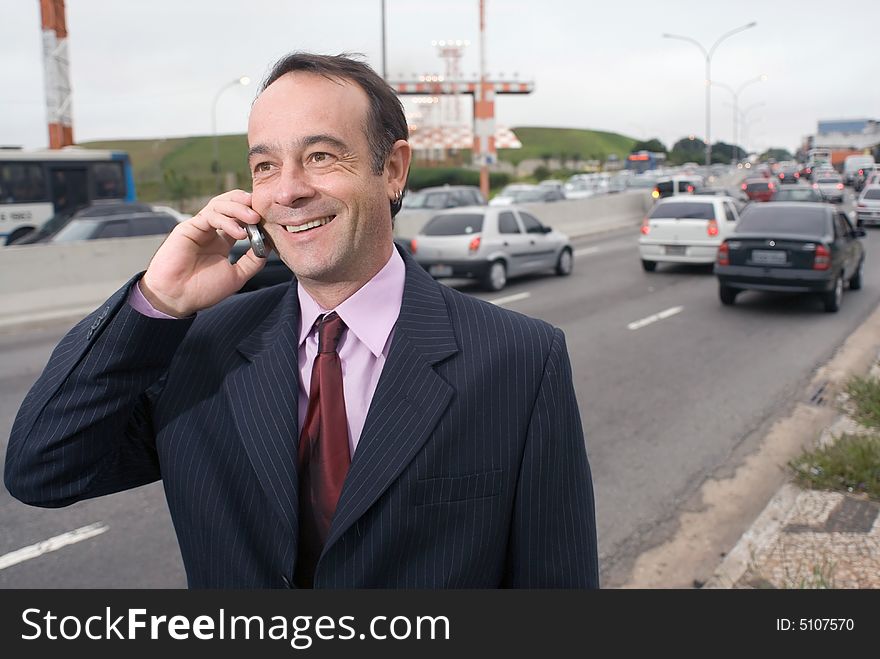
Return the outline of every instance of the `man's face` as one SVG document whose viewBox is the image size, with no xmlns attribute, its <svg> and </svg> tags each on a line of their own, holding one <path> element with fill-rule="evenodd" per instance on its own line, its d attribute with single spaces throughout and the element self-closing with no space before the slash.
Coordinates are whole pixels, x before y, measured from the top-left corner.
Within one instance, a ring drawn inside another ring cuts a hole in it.
<svg viewBox="0 0 880 659">
<path fill-rule="evenodd" d="M 373 174 L 365 128 L 369 102 L 366 94 L 356 83 L 302 72 L 287 73 L 269 86 L 255 102 L 249 120 L 249 164 L 253 179 L 252 207 L 264 218 L 266 228 L 281 258 L 300 280 L 329 284 L 366 283 L 387 261 L 393 248 L 388 183 L 385 176 Z"/>
</svg>

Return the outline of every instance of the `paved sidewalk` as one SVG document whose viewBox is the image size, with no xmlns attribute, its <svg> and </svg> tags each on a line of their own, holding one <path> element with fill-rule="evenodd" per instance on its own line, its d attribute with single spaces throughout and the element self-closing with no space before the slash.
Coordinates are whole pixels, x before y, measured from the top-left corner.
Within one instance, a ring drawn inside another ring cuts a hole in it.
<svg viewBox="0 0 880 659">
<path fill-rule="evenodd" d="M 880 588 L 880 502 L 849 493 L 808 490 L 789 482 L 781 488 L 754 523 L 730 552 L 704 587 L 709 588 L 805 588 L 873 589 Z M 847 414 L 843 414 L 829 427 L 824 430 L 817 444 L 823 446 L 832 443 L 843 433 L 870 432 L 858 426 Z M 880 377 L 880 354 L 869 372 L 869 377 Z"/>
</svg>

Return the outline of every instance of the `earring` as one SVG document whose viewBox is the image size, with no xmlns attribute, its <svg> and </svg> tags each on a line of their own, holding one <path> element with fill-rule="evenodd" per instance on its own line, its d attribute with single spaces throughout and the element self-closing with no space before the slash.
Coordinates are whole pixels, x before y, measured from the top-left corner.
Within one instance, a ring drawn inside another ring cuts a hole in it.
<svg viewBox="0 0 880 659">
<path fill-rule="evenodd" d="M 400 201 L 402 197 L 402 191 L 398 189 L 395 193 L 393 200 L 393 203 L 396 203 Z"/>
</svg>

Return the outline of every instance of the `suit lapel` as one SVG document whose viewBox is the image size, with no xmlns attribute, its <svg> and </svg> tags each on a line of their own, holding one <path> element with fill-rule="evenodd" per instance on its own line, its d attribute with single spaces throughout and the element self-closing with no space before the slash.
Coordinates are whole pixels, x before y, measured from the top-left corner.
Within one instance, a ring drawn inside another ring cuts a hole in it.
<svg viewBox="0 0 880 659">
<path fill-rule="evenodd" d="M 406 279 L 402 305 L 389 355 L 380 377 L 350 469 L 333 520 L 325 551 L 366 511 L 399 476 L 425 443 L 452 399 L 454 389 L 434 371 L 433 366 L 456 353 L 458 348 L 446 305 L 438 284 L 419 265 L 403 253 L 406 266 Z"/>
<path fill-rule="evenodd" d="M 297 457 L 298 437 L 298 337 L 299 307 L 295 281 L 280 301 L 259 326 L 240 342 L 237 349 L 248 362 L 234 372 L 224 381 L 237 429 L 259 481 L 270 501 L 291 532 L 291 538 L 296 538 L 298 501 Z"/>
</svg>

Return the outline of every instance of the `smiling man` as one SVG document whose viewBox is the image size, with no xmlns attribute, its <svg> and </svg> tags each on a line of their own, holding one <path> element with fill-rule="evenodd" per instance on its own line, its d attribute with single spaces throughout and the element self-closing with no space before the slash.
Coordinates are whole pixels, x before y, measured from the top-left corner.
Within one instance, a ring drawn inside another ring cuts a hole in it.
<svg viewBox="0 0 880 659">
<path fill-rule="evenodd" d="M 212 199 L 199 214 L 175 227 L 142 276 L 138 275 L 63 339 L 19 411 L 8 446 L 5 479 L 11 493 L 28 504 L 57 507 L 162 479 L 191 587 L 421 588 L 598 587 L 598 566 L 592 483 L 564 338 L 560 329 L 441 287 L 392 242 L 392 218 L 399 209 L 411 158 L 403 109 L 390 87 L 367 66 L 349 57 L 294 53 L 276 64 L 253 106 L 248 131 L 253 192 L 231 191 Z M 247 234 L 241 225 L 259 223 L 296 280 L 246 295 L 233 295 L 265 263 L 250 251 L 234 265 L 227 258 L 232 245 Z"/>
</svg>

